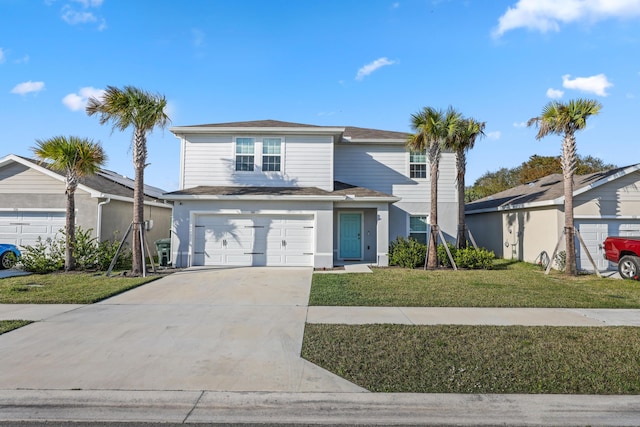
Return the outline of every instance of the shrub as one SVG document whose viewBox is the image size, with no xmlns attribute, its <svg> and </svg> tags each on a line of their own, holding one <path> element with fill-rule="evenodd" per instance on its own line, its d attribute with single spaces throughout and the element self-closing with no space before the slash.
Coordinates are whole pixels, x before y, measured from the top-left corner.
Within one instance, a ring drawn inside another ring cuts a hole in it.
<svg viewBox="0 0 640 427">
<path fill-rule="evenodd" d="M 118 249 L 120 242 L 116 239 L 117 233 L 114 236 L 113 240 L 106 240 L 98 243 L 96 248 L 97 262 L 97 268 L 104 271 L 107 270 Z M 117 261 L 114 267 L 116 269 L 127 269 L 131 268 L 132 260 L 132 255 L 131 251 L 128 247 L 126 241 L 120 253 Z"/>
<path fill-rule="evenodd" d="M 33 246 L 26 246 L 22 253 L 20 260 L 23 269 L 30 272 L 42 274 L 60 270 L 64 268 L 64 244 L 50 238 L 44 241 L 39 236 L 36 242 Z"/>
<path fill-rule="evenodd" d="M 407 268 L 415 268 L 424 264 L 426 256 L 426 245 L 418 242 L 414 239 L 410 238 L 407 239 L 401 236 L 390 244 L 389 253 L 389 264 Z"/>
<path fill-rule="evenodd" d="M 112 241 L 98 242 L 96 238 L 90 236 L 93 229 L 84 230 L 79 225 L 76 229 L 76 241 L 74 253 L 77 270 L 107 270 L 120 244 L 116 239 L 117 232 Z M 64 269 L 64 263 L 66 234 L 64 230 L 60 230 L 62 237 L 57 240 L 49 238 L 44 242 L 39 236 L 35 246 L 27 246 L 22 252 L 21 263 L 24 270 L 36 273 L 47 273 Z M 132 255 L 130 250 L 124 246 L 114 267 L 118 269 L 126 269 L 131 267 Z"/>
<path fill-rule="evenodd" d="M 476 249 L 473 247 L 468 247 L 463 249 L 459 249 L 447 241 L 448 247 L 458 268 L 473 269 L 491 269 L 496 256 L 493 251 L 489 251 L 483 248 Z M 443 244 L 440 244 L 437 250 L 438 260 L 440 264 L 446 267 L 451 267 L 451 264 Z"/>
</svg>

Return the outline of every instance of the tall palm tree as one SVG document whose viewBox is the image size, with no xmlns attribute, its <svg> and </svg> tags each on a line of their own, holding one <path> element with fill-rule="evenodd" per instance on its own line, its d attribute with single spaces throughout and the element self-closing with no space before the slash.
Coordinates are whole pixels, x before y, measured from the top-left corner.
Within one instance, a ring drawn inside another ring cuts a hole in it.
<svg viewBox="0 0 640 427">
<path fill-rule="evenodd" d="M 106 156 L 100 144 L 87 139 L 74 136 L 67 137 L 58 136 L 45 140 L 36 140 L 36 147 L 31 148 L 35 155 L 43 161 L 50 161 L 47 167 L 65 174 L 66 214 L 65 271 L 75 270 L 74 250 L 76 241 L 75 236 L 75 193 L 81 177 L 95 174 L 106 161 Z"/>
<path fill-rule="evenodd" d="M 456 153 L 456 165 L 457 173 L 456 177 L 458 198 L 458 223 L 457 248 L 464 248 L 467 246 L 466 233 L 465 210 L 465 184 L 466 162 L 466 152 L 474 147 L 476 140 L 480 137 L 484 136 L 485 122 L 480 122 L 472 118 L 468 118 L 462 120 L 457 133 L 449 141 L 446 147 Z"/>
<path fill-rule="evenodd" d="M 564 103 L 557 101 L 552 101 L 544 107 L 541 115 L 530 119 L 526 125 L 530 126 L 534 125 L 539 129 L 535 139 L 540 139 L 550 134 L 563 135 L 562 146 L 561 165 L 563 173 L 564 191 L 565 232 L 566 244 L 566 273 L 570 275 L 577 275 L 574 233 L 573 192 L 574 184 L 573 179 L 577 158 L 575 133 L 585 128 L 587 118 L 598 114 L 602 107 L 598 101 L 585 99 L 577 99 Z"/>
<path fill-rule="evenodd" d="M 98 113 L 100 124 L 112 123 L 113 129 L 123 131 L 133 126 L 133 162 L 135 173 L 133 217 L 133 254 L 132 271 L 133 275 L 142 274 L 144 261 L 141 248 L 143 243 L 140 239 L 140 230 L 144 222 L 144 169 L 147 165 L 147 136 L 156 126 L 163 128 L 171 121 L 165 111 L 167 101 L 163 95 L 153 94 L 132 86 L 126 86 L 121 89 L 108 85 L 104 96 L 100 99 L 93 97 L 88 100 L 86 112 L 90 116 Z"/>
<path fill-rule="evenodd" d="M 433 269 L 437 267 L 437 227 L 438 223 L 437 202 L 439 163 L 442 149 L 455 134 L 462 118 L 460 113 L 450 106 L 446 112 L 430 107 L 424 107 L 423 110 L 411 115 L 411 128 L 415 133 L 409 136 L 407 140 L 407 145 L 411 150 L 422 152 L 427 151 L 430 173 L 430 209 L 429 222 L 430 226 L 429 249 L 427 256 L 427 268 Z"/>
</svg>

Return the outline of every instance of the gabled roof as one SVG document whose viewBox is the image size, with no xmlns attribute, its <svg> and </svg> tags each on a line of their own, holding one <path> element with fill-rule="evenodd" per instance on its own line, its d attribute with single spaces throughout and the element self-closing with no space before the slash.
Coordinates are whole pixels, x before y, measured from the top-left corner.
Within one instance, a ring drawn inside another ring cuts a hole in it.
<svg viewBox="0 0 640 427">
<path fill-rule="evenodd" d="M 169 200 L 200 199 L 239 199 L 262 200 L 266 199 L 291 200 L 316 200 L 339 201 L 349 200 L 394 202 L 400 199 L 392 195 L 361 187 L 341 182 L 334 181 L 334 191 L 328 191 L 315 187 L 279 187 L 257 186 L 199 186 L 187 189 L 166 193 L 165 197 Z"/>
<path fill-rule="evenodd" d="M 134 181 L 124 176 L 110 170 L 100 169 L 96 175 L 83 177 L 80 180 L 78 188 L 89 193 L 94 197 L 119 199 L 129 201 L 133 201 L 134 185 Z M 50 168 L 49 164 L 25 157 L 10 154 L 0 160 L 0 167 L 11 162 L 16 162 L 21 164 L 26 167 L 36 170 L 64 183 L 65 178 L 63 174 Z M 150 202 L 163 202 L 162 197 L 164 190 L 155 187 L 144 185 L 145 201 Z"/>
<path fill-rule="evenodd" d="M 564 201 L 564 183 L 562 174 L 551 174 L 530 183 L 521 185 L 466 204 L 464 211 L 468 214 L 545 206 L 562 205 Z M 633 165 L 585 175 L 574 175 L 574 196 L 576 196 L 634 172 L 640 170 L 640 164 Z"/>
<path fill-rule="evenodd" d="M 349 126 L 322 126 L 272 120 L 256 120 L 254 121 L 245 121 L 207 124 L 172 127 L 170 130 L 177 135 L 195 133 L 238 132 L 271 132 L 292 133 L 299 132 L 304 133 L 327 134 L 332 134 L 338 137 L 338 142 L 348 143 L 367 142 L 405 143 L 408 133 Z"/>
</svg>

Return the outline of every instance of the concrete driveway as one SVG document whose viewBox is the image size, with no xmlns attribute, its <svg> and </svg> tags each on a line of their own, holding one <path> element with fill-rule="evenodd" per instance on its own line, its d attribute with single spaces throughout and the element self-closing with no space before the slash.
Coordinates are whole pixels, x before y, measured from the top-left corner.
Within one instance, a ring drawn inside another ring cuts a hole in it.
<svg viewBox="0 0 640 427">
<path fill-rule="evenodd" d="M 253 268 L 188 270 L 171 275 L 102 302 L 57 315 L 0 336 L 0 389 L 109 390 L 197 390 L 230 391 L 339 392 L 363 392 L 361 388 L 300 358 L 300 354 L 312 273 L 312 268 Z"/>
</svg>

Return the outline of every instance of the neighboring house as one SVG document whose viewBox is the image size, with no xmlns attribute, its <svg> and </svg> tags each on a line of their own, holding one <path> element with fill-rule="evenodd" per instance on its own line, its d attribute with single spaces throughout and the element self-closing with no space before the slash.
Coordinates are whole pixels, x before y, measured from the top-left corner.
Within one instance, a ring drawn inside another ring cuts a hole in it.
<svg viewBox="0 0 640 427">
<path fill-rule="evenodd" d="M 498 257 L 538 263 L 543 256 L 551 256 L 564 228 L 564 201 L 563 178 L 561 174 L 552 174 L 528 184 L 519 186 L 467 204 L 465 209 L 467 224 L 478 245 L 494 251 Z M 603 258 L 602 243 L 607 236 L 640 236 L 640 163 L 627 167 L 574 177 L 574 222 L 599 270 L 606 270 L 615 267 Z M 577 239 L 576 241 L 578 270 L 593 271 L 592 266 Z M 564 250 L 564 239 L 561 240 L 559 250 Z"/>
<path fill-rule="evenodd" d="M 411 154 L 405 147 L 407 133 L 350 127 L 317 126 L 269 120 L 173 127 L 171 131 L 181 140 L 180 190 L 164 195 L 174 202 L 172 245 L 172 261 L 179 267 L 198 265 L 277 265 L 328 268 L 350 261 L 358 261 L 381 266 L 387 266 L 389 242 L 400 236 L 426 240 L 429 206 L 429 185 L 427 160 L 425 154 Z M 456 199 L 454 154 L 445 153 L 440 164 L 439 210 L 442 230 L 449 235 L 455 235 Z"/>
<path fill-rule="evenodd" d="M 39 236 L 43 239 L 54 238 L 65 225 L 66 200 L 64 175 L 48 168 L 46 163 L 14 155 L 8 155 L 0 160 L 0 242 L 15 244 L 19 246 L 33 245 Z M 131 223 L 133 215 L 133 181 L 111 171 L 101 170 L 95 175 L 82 178 L 75 194 L 76 212 L 76 224 L 85 230 L 92 229 L 92 235 L 100 240 L 121 239 Z M 162 199 L 163 190 L 145 185 L 145 219 L 149 221 L 147 234 L 150 250 L 154 251 L 153 242 L 157 239 L 169 237 L 171 217 L 171 205 Z"/>
</svg>

